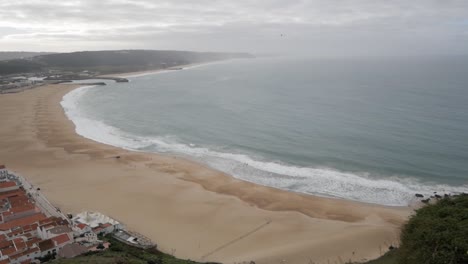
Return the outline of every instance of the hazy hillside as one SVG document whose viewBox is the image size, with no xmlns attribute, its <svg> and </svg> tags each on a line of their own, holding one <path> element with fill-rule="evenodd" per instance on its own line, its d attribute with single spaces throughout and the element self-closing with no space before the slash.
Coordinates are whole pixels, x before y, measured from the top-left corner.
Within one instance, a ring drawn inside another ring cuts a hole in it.
<svg viewBox="0 0 468 264">
<path fill-rule="evenodd" d="M 4 61 L 0 61 L 0 74 L 8 74 L 26 72 L 31 72 L 40 70 L 57 69 L 75 71 L 80 71 L 84 70 L 97 71 L 101 73 L 112 73 L 164 68 L 187 64 L 229 59 L 234 58 L 248 58 L 253 56 L 245 53 L 224 53 L 202 52 L 176 51 L 140 50 L 121 50 L 119 51 L 90 51 L 67 53 L 59 53 L 37 56 L 26 60 Z"/>
<path fill-rule="evenodd" d="M 23 59 L 30 58 L 36 56 L 50 54 L 52 53 L 42 52 L 1 52 L 0 50 L 0 61 L 16 59 Z"/>
</svg>

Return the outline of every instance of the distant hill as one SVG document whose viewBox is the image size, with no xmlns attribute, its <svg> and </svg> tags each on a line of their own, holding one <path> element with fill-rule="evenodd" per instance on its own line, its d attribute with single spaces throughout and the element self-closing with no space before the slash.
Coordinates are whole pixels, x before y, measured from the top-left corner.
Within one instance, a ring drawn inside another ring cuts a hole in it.
<svg viewBox="0 0 468 264">
<path fill-rule="evenodd" d="M 59 53 L 36 56 L 28 59 L 5 61 L 0 61 L 0 74 L 8 74 L 28 72 L 35 72 L 41 70 L 45 70 L 54 69 L 72 71 L 81 71 L 85 70 L 103 73 L 112 73 L 136 71 L 159 69 L 189 64 L 223 60 L 235 58 L 249 58 L 254 56 L 246 53 L 227 53 L 205 52 L 175 51 L 147 50 L 120 50 L 116 51 L 88 51 L 68 53 Z"/>
<path fill-rule="evenodd" d="M 1 52 L 0 50 L 0 61 L 18 59 L 23 59 L 30 58 L 36 56 L 42 55 L 51 54 L 50 52 Z"/>
</svg>

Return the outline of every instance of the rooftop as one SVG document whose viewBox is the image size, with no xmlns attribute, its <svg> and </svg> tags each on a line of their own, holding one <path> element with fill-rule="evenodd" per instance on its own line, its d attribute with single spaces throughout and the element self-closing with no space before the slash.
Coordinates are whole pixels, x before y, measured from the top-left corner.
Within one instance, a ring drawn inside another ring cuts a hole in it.
<svg viewBox="0 0 468 264">
<path fill-rule="evenodd" d="M 47 251 L 53 249 L 55 246 L 54 241 L 50 240 L 52 239 L 48 239 L 46 240 L 40 241 L 38 244 L 39 249 L 42 251 Z"/>
<path fill-rule="evenodd" d="M 15 254 L 11 256 L 10 255 L 10 259 L 17 259 L 23 256 L 31 254 L 39 251 L 39 248 L 35 247 L 33 248 L 31 248 L 25 251 Z"/>
<path fill-rule="evenodd" d="M 87 227 L 88 225 L 82 223 L 79 223 L 78 225 L 77 223 L 77 227 L 81 229 L 83 229 Z"/>
<path fill-rule="evenodd" d="M 0 189 L 5 188 L 7 188 L 17 186 L 16 182 L 10 181 L 6 181 L 4 182 L 0 182 Z"/>
<path fill-rule="evenodd" d="M 22 218 L 13 220 L 9 222 L 0 224 L 0 230 L 8 230 L 14 227 L 24 226 L 29 224 L 33 224 L 39 221 L 48 218 L 42 213 L 38 213 Z"/>
<path fill-rule="evenodd" d="M 109 217 L 98 212 L 84 212 L 77 215 L 73 218 L 74 221 L 86 224 L 90 226 L 91 228 L 95 228 L 99 226 L 104 223 L 109 223 L 113 225 L 115 225 L 119 224 L 119 222 Z"/>
<path fill-rule="evenodd" d="M 68 234 L 64 234 L 51 238 L 54 242 L 56 242 L 57 245 L 60 245 L 65 243 L 69 241 L 70 241 L 70 236 L 69 238 Z"/>
<path fill-rule="evenodd" d="M 72 232 L 72 229 L 69 227 L 65 225 L 60 225 L 62 226 L 58 226 L 53 228 L 49 230 L 52 234 L 58 234 L 56 235 L 60 234 Z"/>
</svg>

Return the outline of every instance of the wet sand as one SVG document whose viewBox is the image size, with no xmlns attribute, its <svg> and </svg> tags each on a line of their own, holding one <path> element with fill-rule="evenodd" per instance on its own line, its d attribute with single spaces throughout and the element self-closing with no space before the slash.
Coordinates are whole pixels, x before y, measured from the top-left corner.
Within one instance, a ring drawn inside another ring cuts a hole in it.
<svg viewBox="0 0 468 264">
<path fill-rule="evenodd" d="M 385 252 L 389 245 L 397 243 L 400 228 L 412 210 L 408 207 L 388 207 L 292 193 L 241 181 L 202 165 L 177 157 L 133 152 L 95 142 L 77 135 L 72 122 L 67 119 L 60 104 L 63 96 L 78 86 L 66 85 L 50 85 L 14 94 L 0 95 L 0 163 L 21 174 L 41 189 L 53 204 L 61 208 L 62 212 L 99 211 L 123 222 L 128 228 L 148 236 L 164 251 L 186 259 L 231 263 L 254 260 L 258 263 L 341 263 L 376 258 Z"/>
</svg>

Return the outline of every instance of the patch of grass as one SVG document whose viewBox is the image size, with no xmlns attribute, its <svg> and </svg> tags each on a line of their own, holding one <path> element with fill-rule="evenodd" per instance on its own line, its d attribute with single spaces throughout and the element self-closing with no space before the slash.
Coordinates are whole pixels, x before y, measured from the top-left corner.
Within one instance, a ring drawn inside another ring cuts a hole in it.
<svg viewBox="0 0 468 264">
<path fill-rule="evenodd" d="M 201 264 L 195 261 L 178 259 L 172 256 L 159 251 L 155 248 L 145 250 L 130 246 L 120 242 L 109 236 L 107 237 L 103 238 L 111 243 L 110 249 L 99 252 L 90 252 L 84 255 L 71 259 L 57 259 L 50 263 L 57 264 L 78 264 L 91 263 L 114 264 L 187 264 Z"/>
<path fill-rule="evenodd" d="M 436 203 L 427 205 L 417 210 L 402 230 L 400 247 L 389 252 L 380 258 L 372 261 L 366 262 L 366 264 L 454 264 L 468 264 L 468 194 L 461 194 L 461 195 L 440 199 Z"/>
<path fill-rule="evenodd" d="M 379 258 L 378 259 L 367 262 L 365 263 L 368 264 L 397 264 L 397 251 L 399 250 L 395 249 L 388 252 Z"/>
</svg>

